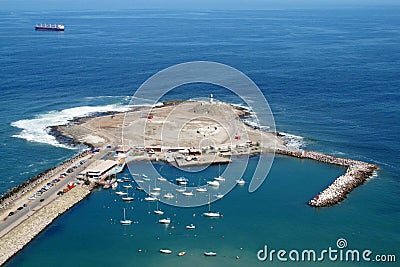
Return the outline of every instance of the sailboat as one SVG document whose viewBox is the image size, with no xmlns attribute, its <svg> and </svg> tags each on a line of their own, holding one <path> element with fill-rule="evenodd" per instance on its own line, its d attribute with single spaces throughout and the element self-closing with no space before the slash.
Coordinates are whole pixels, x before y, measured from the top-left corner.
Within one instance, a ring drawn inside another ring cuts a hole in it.
<svg viewBox="0 0 400 267">
<path fill-rule="evenodd" d="M 155 192 L 150 192 L 150 184 L 149 187 L 149 192 L 147 196 L 146 198 L 145 196 L 144 200 L 151 202 L 152 201 L 156 201 L 159 199 L 152 193 L 157 193 Z"/>
<path fill-rule="evenodd" d="M 133 195 L 132 197 L 128 196 L 128 189 L 126 195 L 127 196 L 122 197 L 122 200 L 127 202 L 131 201 L 135 200 L 134 199 Z"/>
<path fill-rule="evenodd" d="M 210 206 L 211 204 L 210 197 L 210 193 L 209 196 L 209 200 L 208 205 L 209 203 L 209 208 L 208 212 L 204 212 L 203 215 L 203 216 L 208 217 L 214 217 L 212 218 L 220 217 L 223 215 L 218 212 L 211 212 Z"/>
<path fill-rule="evenodd" d="M 154 209 L 154 213 L 158 215 L 162 215 L 165 213 L 163 211 L 159 209 L 158 202 L 157 200 L 157 207 L 155 211 Z"/>
<path fill-rule="evenodd" d="M 126 211 L 124 207 L 124 219 L 119 221 L 121 222 L 120 223 L 123 225 L 131 225 L 132 221 L 131 220 L 127 220 L 126 217 Z"/>
<path fill-rule="evenodd" d="M 121 196 L 125 196 L 129 194 L 127 192 L 119 191 L 121 190 L 117 191 L 116 190 L 115 194 Z"/>
<path fill-rule="evenodd" d="M 219 163 L 219 167 L 218 174 L 219 176 L 214 178 L 215 181 L 225 181 L 225 178 L 220 175 L 220 165 Z"/>
<path fill-rule="evenodd" d="M 159 191 L 162 189 L 159 187 L 157 187 L 156 182 L 157 180 L 156 179 L 154 180 L 155 184 L 155 188 L 154 186 L 153 191 Z"/>
</svg>

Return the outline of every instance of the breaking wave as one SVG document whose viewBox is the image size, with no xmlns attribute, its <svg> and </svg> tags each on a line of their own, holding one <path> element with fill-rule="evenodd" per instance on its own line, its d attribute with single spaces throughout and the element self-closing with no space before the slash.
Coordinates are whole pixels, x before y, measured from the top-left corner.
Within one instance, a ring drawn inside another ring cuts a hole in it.
<svg viewBox="0 0 400 267">
<path fill-rule="evenodd" d="M 33 142 L 49 144 L 57 147 L 72 148 L 58 142 L 55 137 L 49 134 L 49 127 L 54 126 L 67 124 L 70 121 L 76 118 L 85 117 L 98 113 L 111 112 L 123 112 L 127 111 L 131 108 L 126 105 L 122 105 L 112 104 L 114 105 L 94 106 L 83 106 L 65 109 L 60 111 L 55 110 L 44 114 L 41 114 L 32 119 L 19 120 L 10 124 L 13 126 L 22 130 L 17 134 L 13 135 L 13 137 L 24 139 L 30 142 Z"/>
</svg>

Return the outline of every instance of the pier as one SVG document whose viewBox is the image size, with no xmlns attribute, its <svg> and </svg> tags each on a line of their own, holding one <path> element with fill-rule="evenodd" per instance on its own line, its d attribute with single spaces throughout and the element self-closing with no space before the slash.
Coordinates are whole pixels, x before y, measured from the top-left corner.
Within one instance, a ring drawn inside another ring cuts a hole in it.
<svg viewBox="0 0 400 267">
<path fill-rule="evenodd" d="M 339 203 L 345 199 L 349 193 L 362 184 L 371 177 L 374 171 L 378 169 L 377 165 L 355 160 L 337 157 L 318 152 L 302 150 L 292 150 L 284 148 L 277 148 L 275 153 L 305 159 L 309 159 L 319 161 L 325 163 L 346 167 L 347 169 L 345 173 L 337 178 L 334 182 L 308 202 L 308 205 L 315 207 L 327 207 L 335 205 Z"/>
</svg>

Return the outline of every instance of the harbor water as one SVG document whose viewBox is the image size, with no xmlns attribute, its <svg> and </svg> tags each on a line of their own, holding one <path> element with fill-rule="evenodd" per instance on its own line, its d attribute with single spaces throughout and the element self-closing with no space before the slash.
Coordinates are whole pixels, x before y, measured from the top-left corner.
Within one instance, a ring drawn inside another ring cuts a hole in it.
<svg viewBox="0 0 400 267">
<path fill-rule="evenodd" d="M 8 266 L 69 266 L 78 264 L 82 266 L 156 266 L 196 265 L 213 266 L 284 266 L 285 262 L 260 262 L 256 253 L 267 245 L 272 249 L 314 249 L 318 251 L 336 246 L 338 238 L 346 238 L 349 248 L 372 251 L 376 254 L 396 254 L 400 246 L 399 221 L 400 167 L 398 134 L 400 130 L 399 104 L 400 21 L 397 8 L 366 8 L 338 10 L 201 11 L 160 11 L 144 10 L 120 11 L 30 12 L 2 10 L 0 18 L 0 111 L 0 194 L 14 186 L 78 153 L 80 149 L 61 144 L 47 133 L 46 127 L 65 123 L 72 118 L 125 109 L 130 97 L 144 81 L 157 72 L 174 64 L 196 60 L 216 61 L 235 67 L 253 79 L 265 95 L 274 113 L 277 131 L 286 133 L 291 145 L 373 163 L 380 166 L 377 175 L 355 190 L 340 204 L 330 208 L 314 209 L 306 203 L 346 170 L 340 167 L 282 156 L 276 157 L 269 175 L 258 191 L 249 194 L 246 186 L 238 186 L 222 199 L 212 204 L 211 208 L 224 214 L 222 218 L 209 220 L 201 215 L 209 207 L 181 208 L 159 205 L 172 220 L 173 229 L 157 223 L 159 218 L 153 212 L 156 204 L 143 201 L 144 193 L 135 191 L 135 201 L 123 203 L 112 190 L 98 190 L 59 218 L 5 265 Z M 223 88 L 205 84 L 192 84 L 177 88 L 164 99 L 185 99 L 208 96 L 211 92 L 216 99 L 237 104 L 243 102 Z M 42 21 L 64 23 L 66 32 L 35 32 L 33 26 Z M 199 178 L 196 174 L 181 173 L 167 164 L 157 162 L 156 167 L 169 179 L 193 175 L 196 184 Z M 362 262 L 326 261 L 320 262 L 299 262 L 294 266 L 362 266 Z M 200 176 L 211 178 L 218 174 L 218 166 L 211 166 Z M 120 226 L 124 207 L 128 218 L 136 222 L 129 226 Z M 252 158 L 244 178 L 248 183 L 256 158 Z M 139 161 L 132 166 L 139 173 L 147 173 L 143 165 Z M 203 255 L 204 251 L 216 251 L 218 256 L 210 258 Z M 175 255 L 159 254 L 161 248 L 171 249 Z M 197 225 L 195 230 L 184 229 L 190 223 Z M 175 256 L 180 251 L 188 251 L 185 257 Z M 130 175 L 127 170 L 120 177 Z M 396 266 L 392 262 L 384 266 Z"/>
</svg>

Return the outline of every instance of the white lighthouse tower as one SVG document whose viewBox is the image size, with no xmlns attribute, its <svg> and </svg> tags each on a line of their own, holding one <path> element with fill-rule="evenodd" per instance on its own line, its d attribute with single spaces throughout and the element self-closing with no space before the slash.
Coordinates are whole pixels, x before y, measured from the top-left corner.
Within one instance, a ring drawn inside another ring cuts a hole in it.
<svg viewBox="0 0 400 267">
<path fill-rule="evenodd" d="M 210 103 L 213 103 L 214 102 L 213 95 L 214 94 L 210 94 L 210 98 L 209 99 Z"/>
</svg>

